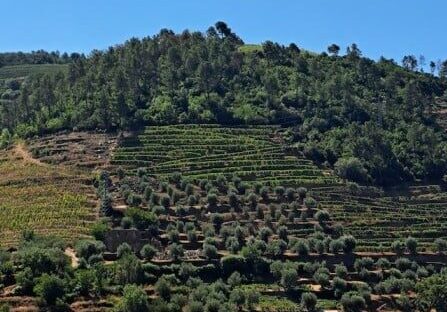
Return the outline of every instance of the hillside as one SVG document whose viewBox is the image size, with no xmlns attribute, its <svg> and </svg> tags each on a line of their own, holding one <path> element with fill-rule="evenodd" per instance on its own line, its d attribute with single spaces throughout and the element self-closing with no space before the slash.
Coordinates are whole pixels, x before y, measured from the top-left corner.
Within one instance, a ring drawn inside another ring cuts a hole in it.
<svg viewBox="0 0 447 312">
<path fill-rule="evenodd" d="M 69 169 L 64 168 L 52 167 L 33 158 L 23 145 L 18 145 L 12 149 L 0 152 L 0 247 L 6 247 L 17 246 L 23 231 L 33 231 L 38 234 L 55 235 L 73 242 L 89 233 L 90 224 L 97 218 L 97 208 L 95 191 L 90 182 L 91 177 Z"/>
<path fill-rule="evenodd" d="M 0 126 L 23 137 L 66 129 L 141 130 L 148 125 L 182 124 L 187 123 L 233 125 L 271 125 L 291 128 L 288 138 L 313 161 L 335 168 L 337 163 L 339 173 L 356 182 L 386 186 L 423 180 L 438 183 L 445 173 L 447 167 L 445 151 L 446 135 L 437 121 L 438 103 L 445 102 L 447 86 L 445 77 L 419 72 L 413 67 L 401 67 L 395 61 L 382 58 L 377 62 L 362 56 L 361 50 L 354 44 L 348 47 L 346 55 L 341 55 L 339 46 L 332 45 L 328 52 L 319 54 L 306 51 L 293 44 L 286 47 L 269 41 L 260 46 L 243 44 L 242 40 L 223 23 L 211 28 L 206 34 L 186 31 L 178 35 L 166 29 L 154 36 L 141 39 L 133 39 L 103 51 L 96 50 L 86 57 L 80 54 L 71 56 L 67 71 L 54 75 L 34 75 L 19 85 L 12 83 L 4 88 L 0 113 Z"/>
</svg>

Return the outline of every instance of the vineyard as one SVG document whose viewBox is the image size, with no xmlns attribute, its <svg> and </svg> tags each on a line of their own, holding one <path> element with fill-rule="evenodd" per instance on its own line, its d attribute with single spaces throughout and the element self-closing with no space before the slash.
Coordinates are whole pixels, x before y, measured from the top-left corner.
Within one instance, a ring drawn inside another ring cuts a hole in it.
<svg viewBox="0 0 447 312">
<path fill-rule="evenodd" d="M 135 172 L 138 167 L 146 167 L 150 174 L 163 179 L 175 172 L 181 172 L 184 177 L 192 180 L 213 179 L 220 175 L 228 177 L 236 175 L 246 182 L 257 182 L 272 185 L 330 185 L 338 183 L 337 179 L 327 171 L 320 169 L 309 160 L 290 152 L 279 142 L 278 128 L 274 127 L 225 128 L 216 126 L 187 125 L 181 126 L 149 127 L 144 132 L 136 138 L 124 140 L 122 147 L 116 150 L 113 156 L 113 164 L 122 166 Z"/>
<path fill-rule="evenodd" d="M 27 64 L 25 65 L 19 65 L 5 66 L 0 68 L 0 80 L 4 79 L 21 78 L 36 74 L 54 74 L 58 72 L 63 71 L 64 72 L 68 70 L 68 66 L 59 64 Z"/>
<path fill-rule="evenodd" d="M 0 246 L 4 247 L 16 245 L 24 230 L 33 230 L 37 233 L 46 234 L 53 234 L 72 241 L 87 234 L 89 226 L 96 218 L 95 207 L 96 207 L 94 191 L 89 184 L 89 177 L 74 171 L 57 167 L 53 167 L 26 159 L 15 150 L 0 151 L 0 229 Z"/>
<path fill-rule="evenodd" d="M 197 181 L 204 179 L 213 179 L 222 175 L 228 178 L 236 176 L 248 183 L 258 183 L 273 187 L 277 185 L 299 187 L 307 187 L 312 195 L 318 199 L 321 207 L 331 212 L 335 220 L 346 226 L 346 231 L 357 237 L 359 250 L 370 251 L 388 251 L 393 241 L 411 236 L 419 239 L 422 248 L 433 249 L 433 241 L 437 238 L 447 238 L 447 224 L 445 214 L 447 206 L 447 193 L 439 186 L 422 188 L 415 187 L 403 196 L 392 196 L 376 189 L 350 190 L 348 185 L 337 179 L 330 171 L 318 168 L 313 163 L 286 147 L 279 127 L 224 128 L 208 125 L 183 125 L 177 126 L 150 127 L 137 137 L 125 139 L 113 155 L 112 163 L 125 169 L 135 175 L 138 168 L 143 167 L 155 178 L 166 181 L 171 174 L 179 171 L 186 180 Z M 312 228 L 297 231 L 297 235 L 306 236 Z"/>
</svg>

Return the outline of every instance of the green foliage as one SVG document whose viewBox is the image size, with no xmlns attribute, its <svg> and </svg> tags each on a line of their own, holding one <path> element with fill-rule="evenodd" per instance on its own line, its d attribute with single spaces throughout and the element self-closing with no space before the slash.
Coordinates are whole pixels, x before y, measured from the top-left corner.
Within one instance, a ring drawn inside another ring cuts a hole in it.
<svg viewBox="0 0 447 312">
<path fill-rule="evenodd" d="M 445 273 L 441 274 L 436 274 L 423 280 L 416 285 L 416 290 L 418 297 L 416 303 L 419 308 L 424 311 L 428 311 L 434 309 L 437 311 L 446 311 L 447 303 L 447 277 Z"/>
<path fill-rule="evenodd" d="M 126 285 L 123 290 L 123 296 L 121 301 L 119 305 L 116 310 L 120 312 L 143 312 L 150 311 L 148 299 L 145 291 L 141 288 L 135 285 Z"/>
<path fill-rule="evenodd" d="M 138 208 L 129 208 L 128 210 L 127 208 L 125 215 L 131 219 L 133 224 L 136 228 L 140 230 L 144 230 L 146 229 L 151 225 L 155 225 L 157 224 L 157 220 L 156 216 L 152 213 Z"/>
<path fill-rule="evenodd" d="M 64 281 L 58 277 L 54 275 L 43 274 L 42 276 L 37 279 L 37 282 L 34 288 L 34 292 L 40 297 L 49 305 L 54 305 L 57 299 L 63 298 L 65 294 Z"/>
</svg>

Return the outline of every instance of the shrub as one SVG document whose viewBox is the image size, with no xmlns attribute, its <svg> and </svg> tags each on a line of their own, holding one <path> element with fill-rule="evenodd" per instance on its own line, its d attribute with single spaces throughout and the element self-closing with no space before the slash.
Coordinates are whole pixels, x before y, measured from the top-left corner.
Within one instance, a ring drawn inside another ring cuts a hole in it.
<svg viewBox="0 0 447 312">
<path fill-rule="evenodd" d="M 117 251 L 117 256 L 118 258 L 122 258 L 125 255 L 131 254 L 133 253 L 132 249 L 130 245 L 126 243 L 122 243 L 122 244 L 118 246 Z"/>
<path fill-rule="evenodd" d="M 146 293 L 142 288 L 135 285 L 126 285 L 123 290 L 123 296 L 121 301 L 118 307 L 118 311 L 123 312 L 144 312 L 149 311 L 149 306 L 148 299 Z"/>
<path fill-rule="evenodd" d="M 269 237 L 273 234 L 272 230 L 268 227 L 262 227 L 259 231 L 259 235 L 260 239 L 266 242 L 267 242 Z"/>
<path fill-rule="evenodd" d="M 212 207 L 215 207 L 216 206 L 218 202 L 218 198 L 216 194 L 215 193 L 211 193 L 207 195 L 207 200 L 208 204 Z"/>
<path fill-rule="evenodd" d="M 170 198 L 167 196 L 163 196 L 161 199 L 161 204 L 164 208 L 168 209 L 170 206 Z"/>
<path fill-rule="evenodd" d="M 278 233 L 279 238 L 285 241 L 288 241 L 288 228 L 285 226 L 280 226 L 277 231 Z"/>
<path fill-rule="evenodd" d="M 244 257 L 239 255 L 230 255 L 221 258 L 221 266 L 224 273 L 227 276 L 235 271 L 244 272 L 246 268 L 246 262 Z"/>
<path fill-rule="evenodd" d="M 259 193 L 261 197 L 264 201 L 268 201 L 269 199 L 269 188 L 266 186 L 265 186 L 261 188 Z"/>
<path fill-rule="evenodd" d="M 281 240 L 272 240 L 267 246 L 267 252 L 275 257 L 279 257 L 277 256 L 283 255 L 287 248 L 287 244 L 285 241 Z"/>
<path fill-rule="evenodd" d="M 354 237 L 350 235 L 348 235 L 342 237 L 343 245 L 344 245 L 343 250 L 346 253 L 350 253 L 354 251 L 356 246 L 356 241 Z"/>
<path fill-rule="evenodd" d="M 341 299 L 341 304 L 345 312 L 360 312 L 364 309 L 366 308 L 366 304 L 365 299 L 356 292 L 348 292 L 343 295 Z"/>
<path fill-rule="evenodd" d="M 242 282 L 242 278 L 240 273 L 236 271 L 237 272 L 234 272 L 228 277 L 227 282 L 228 285 L 233 288 L 240 285 Z"/>
<path fill-rule="evenodd" d="M 171 286 L 164 276 L 162 276 L 157 282 L 155 285 L 155 289 L 161 298 L 167 301 L 168 301 L 171 295 Z"/>
<path fill-rule="evenodd" d="M 105 246 L 102 242 L 98 241 L 90 240 L 80 240 L 76 245 L 75 250 L 76 248 L 76 253 L 78 256 L 83 258 L 87 260 L 93 255 L 102 254 L 105 250 Z"/>
<path fill-rule="evenodd" d="M 318 269 L 314 274 L 313 277 L 314 281 L 319 284 L 323 287 L 328 287 L 330 284 L 330 280 L 329 273 L 325 270 Z"/>
<path fill-rule="evenodd" d="M 148 228 L 149 226 L 158 224 L 157 223 L 157 219 L 155 215 L 151 212 L 143 210 L 144 209 L 134 208 L 130 208 L 126 210 L 125 215 L 131 219 L 133 224 L 136 228 L 140 230 L 144 230 Z"/>
<path fill-rule="evenodd" d="M 412 254 L 416 254 L 417 252 L 417 244 L 418 244 L 416 239 L 412 237 L 408 237 L 405 242 L 406 247 L 408 251 Z"/>
<path fill-rule="evenodd" d="M 276 186 L 278 187 L 275 187 L 274 191 L 278 198 L 283 198 L 285 193 L 285 188 L 281 186 Z"/>
<path fill-rule="evenodd" d="M 124 229 L 130 229 L 132 226 L 132 219 L 128 217 L 123 217 L 121 220 L 121 227 Z"/>
<path fill-rule="evenodd" d="M 93 237 L 97 240 L 102 241 L 105 239 L 106 233 L 107 233 L 109 229 L 108 226 L 105 222 L 100 221 L 98 222 L 97 222 L 91 227 L 90 232 Z"/>
<path fill-rule="evenodd" d="M 218 258 L 218 252 L 217 248 L 213 245 L 208 244 L 204 244 L 203 247 L 203 252 L 204 256 L 208 259 L 214 259 Z"/>
<path fill-rule="evenodd" d="M 140 252 L 140 254 L 143 258 L 147 260 L 151 260 L 156 254 L 157 253 L 157 249 L 152 246 L 153 245 L 147 244 L 143 246 Z"/>
<path fill-rule="evenodd" d="M 444 253 L 447 249 L 447 241 L 441 238 L 437 238 L 434 243 L 435 243 L 436 249 L 438 253 Z"/>
<path fill-rule="evenodd" d="M 234 303 L 237 306 L 242 306 L 245 302 L 246 298 L 245 297 L 245 293 L 240 289 L 237 288 L 230 292 L 230 302 Z"/>
<path fill-rule="evenodd" d="M 336 276 L 342 279 L 345 279 L 348 275 L 348 271 L 345 265 L 341 264 L 339 264 L 335 266 L 335 272 Z"/>
<path fill-rule="evenodd" d="M 137 207 L 141 205 L 142 201 L 142 197 L 136 194 L 132 193 L 127 197 L 127 202 L 130 206 L 135 207 Z"/>
<path fill-rule="evenodd" d="M 309 253 L 309 245 L 307 240 L 303 239 L 298 239 L 294 245 L 293 247 L 293 251 L 298 253 L 299 255 L 303 256 L 307 256 Z"/>
<path fill-rule="evenodd" d="M 58 299 L 63 298 L 65 294 L 64 281 L 58 277 L 54 275 L 43 274 L 42 276 L 37 279 L 36 285 L 34 288 L 34 292 L 40 297 L 49 305 L 54 305 Z"/>
<path fill-rule="evenodd" d="M 354 157 L 350 157 L 348 158 L 340 158 L 334 165 L 334 167 L 336 174 L 343 178 L 356 182 L 366 182 L 368 177 L 367 172 L 363 165 L 359 159 Z"/>
<path fill-rule="evenodd" d="M 287 188 L 285 194 L 286 192 L 286 198 L 290 201 L 294 201 L 295 199 L 296 192 L 295 194 L 295 189 L 291 188 Z"/>
<path fill-rule="evenodd" d="M 254 310 L 254 306 L 259 303 L 260 299 L 260 295 L 257 291 L 253 290 L 248 290 L 246 293 L 246 299 L 247 305 L 249 310 L 252 311 Z"/>
<path fill-rule="evenodd" d="M 340 239 L 335 239 L 337 240 L 332 240 L 329 245 L 329 249 L 332 253 L 337 254 L 342 250 L 345 248 L 344 241 Z"/>
<path fill-rule="evenodd" d="M 298 281 L 298 275 L 296 270 L 291 268 L 289 269 L 284 269 L 281 273 L 281 284 L 286 290 L 290 290 L 296 286 Z"/>
<path fill-rule="evenodd" d="M 168 249 L 169 249 L 169 255 L 174 261 L 178 261 L 184 254 L 184 250 L 182 246 L 183 245 L 181 245 L 174 243 L 170 245 Z"/>
<path fill-rule="evenodd" d="M 258 202 L 258 198 L 256 194 L 254 193 L 250 193 L 249 195 L 248 193 L 247 199 L 250 206 L 254 208 L 255 207 L 256 207 Z"/>
<path fill-rule="evenodd" d="M 204 307 L 202 303 L 198 301 L 194 301 L 190 302 L 187 308 L 187 311 L 190 312 L 202 312 L 204 311 Z"/>
<path fill-rule="evenodd" d="M 316 311 L 317 298 L 315 294 L 307 292 L 306 292 L 301 295 L 301 306 L 310 312 Z"/>
<path fill-rule="evenodd" d="M 333 285 L 334 293 L 335 297 L 339 298 L 346 290 L 347 288 L 347 283 L 345 280 L 338 277 L 335 277 L 333 280 Z"/>
<path fill-rule="evenodd" d="M 318 210 L 315 215 L 315 219 L 321 224 L 322 224 L 330 220 L 330 213 L 325 210 Z"/>
<path fill-rule="evenodd" d="M 401 255 L 403 254 L 405 249 L 405 245 L 401 240 L 397 240 L 392 243 L 391 248 L 397 255 Z"/>
<path fill-rule="evenodd" d="M 391 266 L 391 264 L 388 259 L 384 258 L 381 258 L 377 260 L 376 265 L 378 267 L 382 269 L 382 270 L 389 269 Z"/>
</svg>

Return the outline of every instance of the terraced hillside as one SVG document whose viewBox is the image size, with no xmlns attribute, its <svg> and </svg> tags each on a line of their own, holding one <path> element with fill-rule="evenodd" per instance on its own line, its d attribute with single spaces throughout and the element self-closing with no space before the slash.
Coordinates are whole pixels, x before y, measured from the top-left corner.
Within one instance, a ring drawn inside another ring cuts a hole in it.
<svg viewBox="0 0 447 312">
<path fill-rule="evenodd" d="M 139 167 L 147 167 L 150 174 L 163 179 L 175 172 L 181 172 L 184 177 L 195 180 L 215 178 L 220 175 L 228 177 L 236 175 L 245 181 L 265 183 L 271 185 L 332 185 L 338 183 L 337 179 L 328 172 L 317 167 L 309 160 L 287 151 L 277 132 L 279 128 L 273 127 L 227 128 L 210 125 L 181 125 L 174 126 L 149 127 L 137 138 L 125 140 L 121 148 L 117 149 L 113 156 L 113 164 L 118 165 L 134 170 Z"/>
<path fill-rule="evenodd" d="M 359 250 L 378 251 L 388 250 L 393 241 L 411 236 L 417 238 L 421 247 L 431 249 L 436 238 L 447 238 L 447 221 L 446 217 L 447 207 L 447 193 L 439 186 L 424 187 L 412 187 L 406 191 L 405 196 L 390 196 L 390 194 L 372 191 L 350 191 L 345 187 L 330 187 L 316 188 L 312 190 L 313 196 L 318 199 L 322 207 L 330 212 L 335 220 L 344 224 L 346 229 L 359 240 Z"/>
<path fill-rule="evenodd" d="M 111 151 L 116 147 L 116 136 L 109 134 L 98 132 L 73 132 L 69 133 L 61 132 L 59 133 L 45 136 L 38 138 L 34 138 L 28 141 L 28 146 L 30 151 L 34 157 L 45 163 L 56 165 L 60 165 L 85 169 L 93 169 L 109 165 L 110 155 Z"/>
<path fill-rule="evenodd" d="M 213 126 L 183 125 L 177 126 L 149 127 L 136 138 L 124 140 L 123 144 L 114 152 L 112 163 L 123 167 L 134 173 L 138 167 L 147 168 L 149 174 L 161 180 L 167 180 L 169 176 L 176 172 L 180 172 L 184 178 L 194 181 L 205 179 L 212 180 L 221 175 L 229 178 L 236 176 L 247 182 L 254 182 L 272 186 L 279 185 L 296 187 L 305 186 L 319 202 L 321 207 L 331 212 L 335 221 L 344 224 L 346 231 L 355 236 L 359 242 L 358 250 L 371 251 L 389 250 L 393 241 L 411 236 L 418 239 L 422 248 L 432 249 L 434 240 L 439 237 L 447 238 L 447 224 L 445 216 L 447 209 L 447 194 L 441 186 L 427 187 L 413 187 L 400 195 L 388 194 L 373 188 L 362 188 L 353 190 L 346 184 L 338 180 L 331 172 L 320 169 L 309 160 L 295 154 L 285 145 L 281 137 L 281 130 L 275 127 L 225 128 Z M 294 234 L 304 236 L 313 229 L 310 227 L 301 229 Z"/>
<path fill-rule="evenodd" d="M 75 171 L 59 167 L 44 164 L 34 158 L 26 151 L 22 145 L 18 145 L 14 149 L 0 152 L 0 246 L 4 247 L 16 245 L 23 230 L 31 230 L 41 234 L 55 234 L 68 240 L 72 241 L 88 233 L 89 224 L 97 218 L 96 207 L 96 200 L 93 187 L 89 185 L 90 177 Z"/>
</svg>

